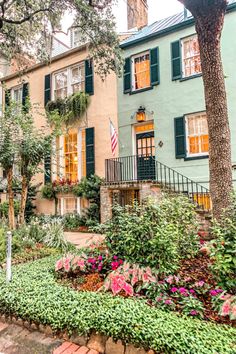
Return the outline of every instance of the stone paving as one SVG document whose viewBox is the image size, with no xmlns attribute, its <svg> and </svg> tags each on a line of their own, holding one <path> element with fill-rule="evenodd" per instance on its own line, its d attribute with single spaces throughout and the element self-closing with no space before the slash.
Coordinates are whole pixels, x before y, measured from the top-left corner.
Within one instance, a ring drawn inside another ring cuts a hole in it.
<svg viewBox="0 0 236 354">
<path fill-rule="evenodd" d="M 93 243 L 95 242 L 95 243 L 103 240 L 104 238 L 104 236 L 99 234 L 90 233 L 74 232 L 65 232 L 65 238 L 70 242 L 76 245 L 77 248 L 82 248 L 87 247 Z"/>
<path fill-rule="evenodd" d="M 51 338 L 40 332 L 36 331 L 30 331 L 23 327 L 13 324 L 8 324 L 0 322 L 0 354 L 75 354 L 100 354 L 95 350 L 94 350 L 81 346 L 75 344 L 67 341 L 63 342 L 62 340 L 55 338 Z"/>
</svg>

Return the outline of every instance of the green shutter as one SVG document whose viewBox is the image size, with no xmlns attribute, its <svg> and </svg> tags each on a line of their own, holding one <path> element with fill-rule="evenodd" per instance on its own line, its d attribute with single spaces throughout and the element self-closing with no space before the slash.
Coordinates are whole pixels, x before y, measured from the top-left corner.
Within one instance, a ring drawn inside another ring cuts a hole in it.
<svg viewBox="0 0 236 354">
<path fill-rule="evenodd" d="M 124 70 L 123 76 L 124 84 L 124 93 L 130 93 L 131 91 L 131 58 L 127 58 L 125 59 Z"/>
<path fill-rule="evenodd" d="M 158 85 L 160 81 L 159 72 L 159 49 L 158 47 L 150 50 L 150 65 L 151 81 L 151 85 L 153 86 Z"/>
<path fill-rule="evenodd" d="M 29 85 L 28 83 L 24 83 L 23 85 L 22 94 L 22 103 L 23 109 L 26 113 L 27 112 L 29 111 L 29 107 L 30 106 L 26 105 L 27 101 L 27 99 L 29 96 Z"/>
<path fill-rule="evenodd" d="M 47 103 L 51 100 L 51 75 L 49 74 L 45 76 L 44 89 L 44 105 L 46 108 Z"/>
<path fill-rule="evenodd" d="M 94 86 L 93 63 L 91 59 L 89 60 L 85 60 L 85 92 L 90 95 L 93 95 L 94 93 Z"/>
<path fill-rule="evenodd" d="M 52 182 L 51 181 L 51 154 L 49 153 L 47 154 L 46 155 L 44 159 L 44 184 Z"/>
<path fill-rule="evenodd" d="M 9 89 L 5 90 L 5 107 L 9 106 L 10 105 L 11 95 L 11 91 L 12 90 Z"/>
<path fill-rule="evenodd" d="M 175 147 L 176 157 L 177 159 L 184 158 L 186 155 L 186 146 L 185 127 L 185 121 L 184 117 L 177 117 L 179 118 L 175 118 L 174 122 L 175 128 Z"/>
<path fill-rule="evenodd" d="M 172 80 L 177 80 L 181 78 L 182 77 L 182 73 L 181 56 L 181 43 L 180 41 L 176 41 L 172 43 L 171 44 L 171 51 L 172 69 Z"/>
<path fill-rule="evenodd" d="M 94 137 L 94 128 L 86 128 L 86 177 L 88 177 L 95 174 L 95 156 Z"/>
</svg>

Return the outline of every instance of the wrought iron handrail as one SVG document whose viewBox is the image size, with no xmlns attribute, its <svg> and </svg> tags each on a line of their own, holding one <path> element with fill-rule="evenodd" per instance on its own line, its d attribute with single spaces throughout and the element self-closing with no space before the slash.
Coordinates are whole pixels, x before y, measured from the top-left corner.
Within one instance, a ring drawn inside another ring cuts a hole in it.
<svg viewBox="0 0 236 354">
<path fill-rule="evenodd" d="M 153 156 L 145 155 L 140 156 L 132 155 L 133 156 L 120 157 L 106 160 L 105 165 L 106 175 L 105 180 L 106 184 L 115 184 L 135 182 L 151 181 L 172 192 L 185 194 L 196 204 L 201 208 L 205 210 L 210 210 L 211 206 L 210 193 L 208 189 L 197 182 L 187 177 L 170 167 L 156 160 Z"/>
</svg>

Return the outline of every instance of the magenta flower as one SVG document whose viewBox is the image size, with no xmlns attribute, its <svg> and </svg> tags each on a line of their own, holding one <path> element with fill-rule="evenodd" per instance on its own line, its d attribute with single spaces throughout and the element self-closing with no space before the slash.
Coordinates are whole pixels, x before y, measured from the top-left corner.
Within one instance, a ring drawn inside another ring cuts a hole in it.
<svg viewBox="0 0 236 354">
<path fill-rule="evenodd" d="M 118 259 L 118 256 L 113 256 L 113 259 L 116 260 Z"/>
<path fill-rule="evenodd" d="M 99 261 L 103 260 L 103 256 L 100 255 L 98 258 Z"/>
<path fill-rule="evenodd" d="M 120 265 L 123 264 L 123 260 L 120 259 L 119 262 Z"/>
<path fill-rule="evenodd" d="M 194 289 L 190 289 L 189 291 L 191 294 L 195 294 L 195 290 Z"/>
<path fill-rule="evenodd" d="M 178 291 L 178 288 L 177 287 L 173 287 L 172 289 L 171 287 L 171 292 L 173 293 Z"/>
<path fill-rule="evenodd" d="M 191 310 L 190 313 L 193 317 L 194 316 L 198 314 L 199 313 L 195 310 Z"/>
<path fill-rule="evenodd" d="M 210 293 L 211 296 L 217 296 L 218 294 L 217 290 L 211 290 Z"/>
<path fill-rule="evenodd" d="M 179 289 L 180 294 L 185 294 L 187 291 L 188 290 L 182 287 L 180 288 Z"/>
</svg>

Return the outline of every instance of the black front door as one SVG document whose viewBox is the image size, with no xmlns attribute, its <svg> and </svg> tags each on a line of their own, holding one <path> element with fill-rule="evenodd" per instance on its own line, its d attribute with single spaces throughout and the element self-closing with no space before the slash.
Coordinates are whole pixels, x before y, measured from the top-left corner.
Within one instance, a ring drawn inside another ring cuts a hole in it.
<svg viewBox="0 0 236 354">
<path fill-rule="evenodd" d="M 137 179 L 140 180 L 154 180 L 155 178 L 155 148 L 154 135 L 154 131 L 150 131 L 152 132 L 148 132 L 137 134 L 136 137 L 137 161 Z"/>
</svg>

